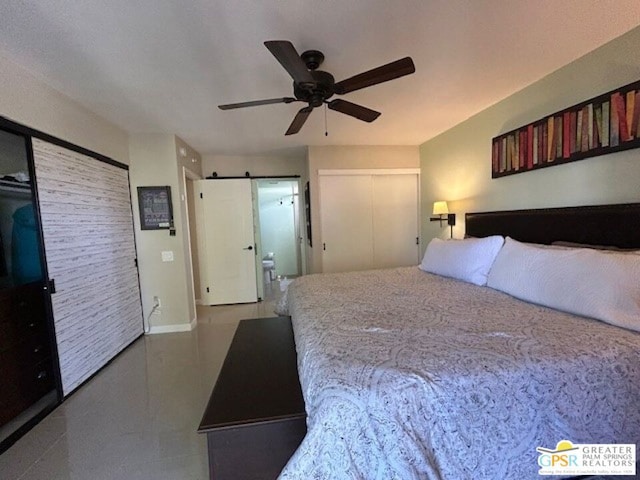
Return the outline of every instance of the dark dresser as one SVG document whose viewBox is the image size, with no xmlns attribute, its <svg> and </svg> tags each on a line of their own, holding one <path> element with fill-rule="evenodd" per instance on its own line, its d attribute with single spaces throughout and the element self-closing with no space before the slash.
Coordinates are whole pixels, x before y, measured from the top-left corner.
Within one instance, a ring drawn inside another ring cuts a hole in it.
<svg viewBox="0 0 640 480">
<path fill-rule="evenodd" d="M 26 409 L 55 387 L 46 321 L 46 315 L 42 285 L 42 281 L 0 290 L 0 376 L 2 383 L 0 390 L 0 425 L 7 422 Z"/>
</svg>

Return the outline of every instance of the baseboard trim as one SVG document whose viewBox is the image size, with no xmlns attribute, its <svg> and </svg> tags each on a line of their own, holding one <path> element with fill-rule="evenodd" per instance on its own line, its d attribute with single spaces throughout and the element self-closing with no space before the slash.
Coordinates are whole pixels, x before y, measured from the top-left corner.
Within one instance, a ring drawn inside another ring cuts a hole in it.
<svg viewBox="0 0 640 480">
<path fill-rule="evenodd" d="M 195 328 L 196 318 L 187 324 L 158 325 L 156 326 L 152 325 L 150 329 L 147 333 L 148 335 L 169 333 L 188 332 Z"/>
<path fill-rule="evenodd" d="M 194 330 L 197 326 L 197 316 L 195 316 L 190 323 L 190 330 Z"/>
</svg>

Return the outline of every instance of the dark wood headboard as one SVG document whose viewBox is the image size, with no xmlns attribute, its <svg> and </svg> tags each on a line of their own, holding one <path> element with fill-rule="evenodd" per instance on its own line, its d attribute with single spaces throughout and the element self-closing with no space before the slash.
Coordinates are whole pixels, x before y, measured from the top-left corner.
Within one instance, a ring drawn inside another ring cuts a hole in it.
<svg viewBox="0 0 640 480">
<path fill-rule="evenodd" d="M 623 248 L 640 248 L 640 203 L 552 208 L 474 213 L 467 213 L 465 217 L 467 236 L 480 237 L 499 234 L 513 238 L 519 241 L 546 244 L 550 244 L 555 241 L 564 241 L 595 245 L 608 245 Z"/>
</svg>

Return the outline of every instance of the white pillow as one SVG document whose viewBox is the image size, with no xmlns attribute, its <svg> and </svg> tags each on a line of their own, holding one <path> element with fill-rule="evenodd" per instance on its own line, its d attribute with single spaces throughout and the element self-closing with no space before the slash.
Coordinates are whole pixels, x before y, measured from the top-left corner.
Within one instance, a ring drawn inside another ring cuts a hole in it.
<svg viewBox="0 0 640 480">
<path fill-rule="evenodd" d="M 634 330 L 640 331 L 640 256 L 626 253 L 606 252 L 590 249 L 557 249 L 541 248 L 521 243 L 507 237 L 504 246 L 498 255 L 490 272 L 487 285 L 520 299 L 568 312 L 601 320 L 608 323 Z"/>
<path fill-rule="evenodd" d="M 461 280 L 481 286 L 486 285 L 488 273 L 494 261 L 504 242 L 504 238 L 500 236 L 492 236 L 483 238 L 470 238 L 462 240 L 449 240 L 445 241 L 435 237 L 428 245 L 421 264 L 419 268 L 424 271 Z"/>
</svg>

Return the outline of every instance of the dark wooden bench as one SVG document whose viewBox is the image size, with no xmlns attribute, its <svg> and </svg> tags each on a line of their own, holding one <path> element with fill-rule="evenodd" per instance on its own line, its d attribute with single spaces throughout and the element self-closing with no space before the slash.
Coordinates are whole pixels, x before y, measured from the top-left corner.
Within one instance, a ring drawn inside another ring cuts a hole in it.
<svg viewBox="0 0 640 480">
<path fill-rule="evenodd" d="M 290 317 L 278 317 L 244 320 L 240 321 L 197 432 L 207 434 L 210 480 L 275 479 L 299 445 L 306 433 L 306 414 L 297 371 L 297 359 Z"/>
</svg>

